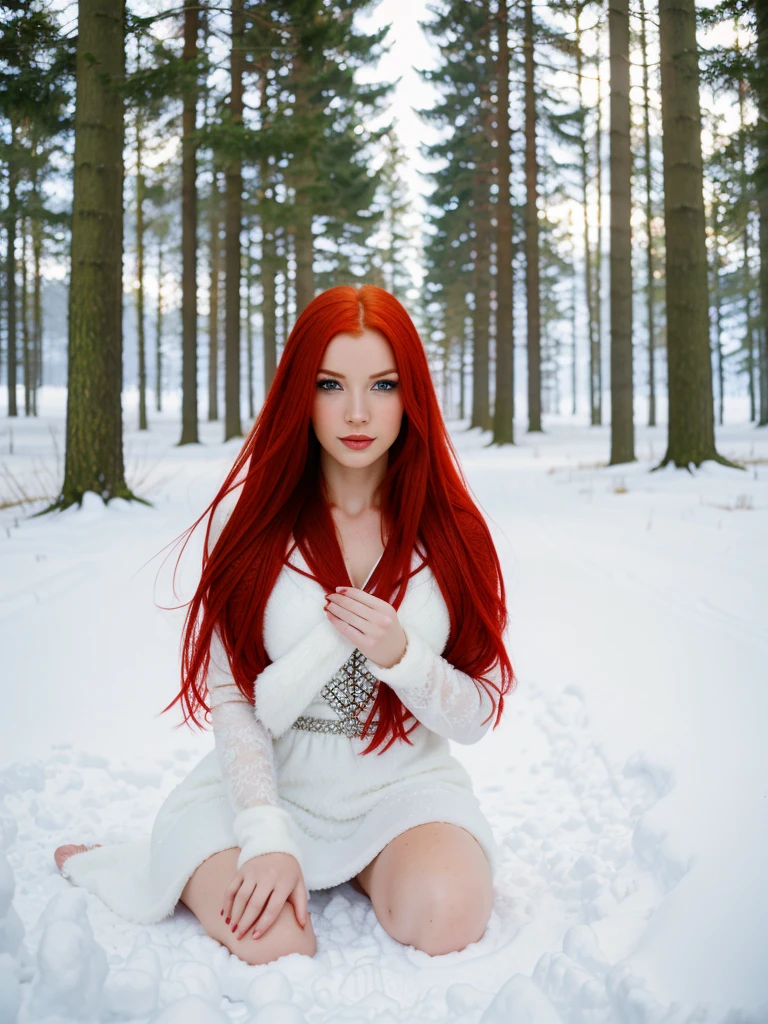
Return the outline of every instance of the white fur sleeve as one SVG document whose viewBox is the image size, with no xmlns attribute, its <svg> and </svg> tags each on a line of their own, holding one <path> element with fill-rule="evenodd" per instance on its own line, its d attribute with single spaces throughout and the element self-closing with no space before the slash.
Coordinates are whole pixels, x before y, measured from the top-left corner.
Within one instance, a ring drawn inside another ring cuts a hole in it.
<svg viewBox="0 0 768 1024">
<path fill-rule="evenodd" d="M 406 650 L 400 661 L 386 669 L 367 658 L 365 662 L 366 668 L 377 678 L 390 685 L 402 702 L 422 724 L 436 733 L 463 744 L 472 744 L 480 740 L 493 723 L 491 700 L 486 690 L 469 675 L 458 669 L 431 648 L 409 623 L 402 622 L 407 641 Z M 499 665 L 486 675 L 498 684 L 501 676 Z"/>
<path fill-rule="evenodd" d="M 262 723 L 256 718 L 253 707 L 243 696 L 233 679 L 226 654 L 217 629 L 213 630 L 208 678 L 212 727 L 222 779 L 236 813 L 233 828 L 241 850 L 237 863 L 238 869 L 250 858 L 269 852 L 283 852 L 294 855 L 303 869 L 300 851 L 291 833 L 291 818 L 289 813 L 278 805 L 278 800 L 272 738 Z"/>
</svg>

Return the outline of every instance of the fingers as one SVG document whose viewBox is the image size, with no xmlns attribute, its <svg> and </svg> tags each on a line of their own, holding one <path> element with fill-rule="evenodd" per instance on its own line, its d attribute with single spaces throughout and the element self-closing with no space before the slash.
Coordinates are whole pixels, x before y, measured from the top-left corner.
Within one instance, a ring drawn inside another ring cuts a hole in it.
<svg viewBox="0 0 768 1024">
<path fill-rule="evenodd" d="M 330 601 L 324 610 L 335 621 L 341 621 L 352 626 L 365 636 L 367 630 L 370 626 L 370 622 L 358 615 Z"/>
<path fill-rule="evenodd" d="M 325 610 L 330 611 L 339 618 L 353 625 L 363 632 L 367 632 L 378 627 L 382 631 L 386 630 L 397 617 L 397 613 L 391 606 L 381 602 L 382 608 L 375 608 L 339 594 L 332 594 L 327 596 Z"/>
<path fill-rule="evenodd" d="M 387 610 L 394 611 L 391 605 L 381 599 L 368 594 L 364 591 L 353 589 L 345 592 L 329 592 L 328 597 L 332 603 L 353 610 L 365 618 L 374 618 L 377 613 L 386 613 Z"/>
<path fill-rule="evenodd" d="M 334 591 L 335 595 L 339 597 L 347 597 L 351 600 L 356 601 L 369 607 L 374 609 L 380 606 L 388 606 L 388 602 L 361 589 L 352 587 L 340 587 Z"/>
<path fill-rule="evenodd" d="M 258 886 L 254 886 L 250 895 L 243 903 L 242 910 L 238 916 L 238 900 L 235 901 L 233 923 L 236 927 L 234 934 L 237 939 L 242 939 L 256 923 L 265 908 L 269 903 L 268 895 L 271 893 L 269 887 L 259 884 Z M 246 891 L 248 887 L 245 883 L 242 890 Z"/>
<path fill-rule="evenodd" d="M 256 929 L 253 933 L 253 938 L 257 938 L 264 934 L 274 922 L 277 918 L 286 901 L 286 896 L 279 893 L 278 890 L 274 890 L 264 906 L 252 923 L 257 925 Z"/>
<path fill-rule="evenodd" d="M 233 906 L 235 897 L 241 886 L 243 879 L 242 873 L 238 870 L 232 881 L 225 890 L 221 914 L 226 919 L 226 923 L 231 923 L 233 916 Z"/>
<path fill-rule="evenodd" d="M 308 916 L 308 895 L 305 884 L 301 878 L 288 897 L 288 901 L 292 903 L 297 921 L 302 928 L 306 927 Z"/>
</svg>

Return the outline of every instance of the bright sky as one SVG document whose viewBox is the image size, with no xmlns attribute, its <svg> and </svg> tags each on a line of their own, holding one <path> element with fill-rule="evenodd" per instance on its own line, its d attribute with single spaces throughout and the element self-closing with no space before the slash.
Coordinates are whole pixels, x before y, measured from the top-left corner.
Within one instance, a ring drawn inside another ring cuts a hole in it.
<svg viewBox="0 0 768 1024">
<path fill-rule="evenodd" d="M 419 173 L 429 171 L 430 165 L 419 153 L 420 144 L 437 140 L 439 133 L 417 115 L 416 109 L 433 107 L 435 100 L 435 90 L 422 80 L 416 69 L 430 69 L 437 66 L 439 58 L 438 50 L 427 38 L 417 22 L 429 19 L 426 0 L 381 0 L 367 17 L 358 17 L 358 24 L 362 30 L 372 32 L 387 24 L 391 25 L 386 41 L 392 47 L 376 66 L 359 75 L 361 81 L 375 80 L 394 81 L 401 78 L 390 98 L 390 113 L 380 121 L 385 124 L 391 117 L 406 155 L 406 163 L 401 172 L 411 191 L 417 222 L 421 219 L 426 208 L 423 193 L 430 190 L 429 183 L 423 181 Z M 415 266 L 411 270 L 418 285 L 421 281 L 421 267 Z"/>
</svg>

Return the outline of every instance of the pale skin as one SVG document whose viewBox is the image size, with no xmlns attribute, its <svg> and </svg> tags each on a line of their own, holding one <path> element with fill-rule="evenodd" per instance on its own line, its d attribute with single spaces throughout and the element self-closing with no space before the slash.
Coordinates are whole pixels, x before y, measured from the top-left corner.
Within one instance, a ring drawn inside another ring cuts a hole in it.
<svg viewBox="0 0 768 1024">
<path fill-rule="evenodd" d="M 403 411 L 394 354 L 386 338 L 377 331 L 365 330 L 361 335 L 337 334 L 325 349 L 317 379 L 311 421 L 321 446 L 321 468 L 326 484 L 333 517 L 352 587 L 326 594 L 325 613 L 330 623 L 376 664 L 388 667 L 398 662 L 406 649 L 406 636 L 392 606 L 360 589 L 384 549 L 376 490 L 387 469 L 389 449 L 399 434 Z M 466 829 L 442 821 L 411 827 L 393 840 L 349 882 L 370 900 L 379 923 L 392 938 L 434 955 L 461 950 L 484 935 L 494 902 L 490 865 L 481 846 Z M 253 926 L 232 929 L 221 909 L 226 905 L 232 913 L 233 883 L 239 849 L 234 847 L 212 855 L 197 868 L 181 894 L 181 901 L 193 912 L 208 933 L 249 964 L 264 964 L 295 952 L 313 956 L 318 945 L 305 901 L 299 900 L 298 918 L 293 904 L 286 899 L 274 920 L 258 938 L 253 937 Z M 350 434 L 364 434 L 375 439 L 366 449 L 352 450 L 339 439 Z M 82 847 L 68 846 L 55 851 L 57 865 Z M 254 859 L 288 857 L 284 854 L 266 854 Z"/>
</svg>

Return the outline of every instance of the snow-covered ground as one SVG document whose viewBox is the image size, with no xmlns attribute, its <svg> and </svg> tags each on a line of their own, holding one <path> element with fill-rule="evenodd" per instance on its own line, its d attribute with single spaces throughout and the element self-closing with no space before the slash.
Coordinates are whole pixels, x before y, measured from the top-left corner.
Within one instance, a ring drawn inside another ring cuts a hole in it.
<svg viewBox="0 0 768 1024">
<path fill-rule="evenodd" d="M 484 938 L 464 951 L 434 958 L 393 941 L 378 923 L 368 899 L 347 884 L 311 895 L 309 907 L 319 942 L 315 958 L 293 955 L 262 967 L 248 966 L 210 939 L 186 907 L 152 928 L 130 925 L 57 873 L 51 854 L 61 842 L 125 842 L 149 833 L 154 814 L 170 790 L 212 746 L 212 735 L 181 728 L 178 707 L 160 714 L 179 689 L 178 645 L 184 610 L 162 611 L 189 599 L 198 547 L 190 543 L 174 596 L 169 584 L 178 549 L 166 548 L 203 510 L 234 458 L 241 442 L 221 443 L 222 424 L 202 423 L 203 446 L 178 448 L 178 412 L 150 413 L 151 432 L 137 432 L 135 406 L 126 399 L 126 462 L 129 481 L 154 507 L 88 498 L 82 508 L 33 520 L 30 507 L 0 510 L 0 642 L 3 658 L 0 734 L 0 1021 L 31 1021 L 240 1022 L 465 1022 L 469 1024 L 755 1024 L 768 1021 L 768 544 L 768 432 L 743 423 L 717 430 L 719 451 L 748 463 L 744 473 L 708 463 L 694 475 L 672 469 L 649 473 L 665 450 L 665 429 L 637 427 L 637 464 L 608 468 L 609 428 L 549 417 L 546 435 L 527 436 L 520 421 L 514 449 L 487 448 L 489 436 L 452 424 L 452 433 L 476 497 L 489 518 L 504 565 L 512 621 L 510 654 L 519 679 L 500 727 L 473 747 L 456 746 L 505 853 L 493 915 Z M 0 496 L 55 493 L 63 458 L 64 392 L 43 390 L 39 420 L 0 418 Z"/>
</svg>

